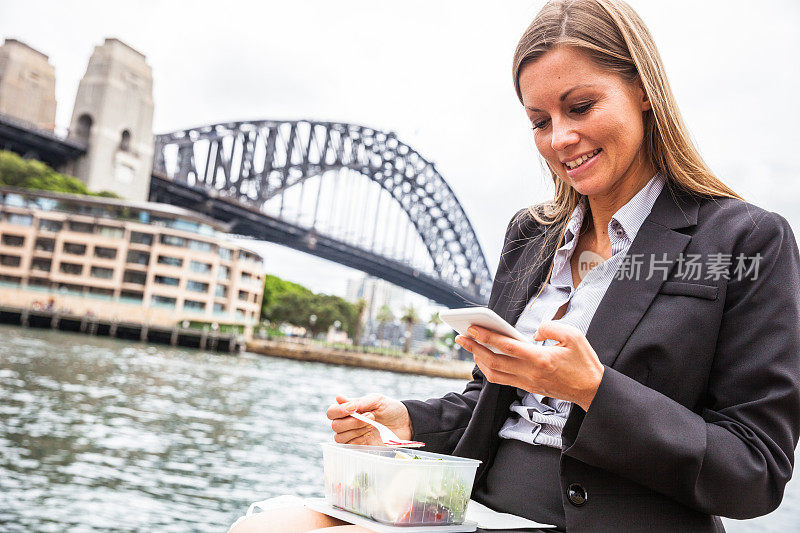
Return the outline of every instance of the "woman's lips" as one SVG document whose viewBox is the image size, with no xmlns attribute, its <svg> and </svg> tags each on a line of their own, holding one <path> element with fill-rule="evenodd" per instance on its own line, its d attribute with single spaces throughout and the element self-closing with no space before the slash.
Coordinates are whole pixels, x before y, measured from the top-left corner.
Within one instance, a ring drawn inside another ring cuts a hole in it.
<svg viewBox="0 0 800 533">
<path fill-rule="evenodd" d="M 562 164 L 567 173 L 568 177 L 572 178 L 581 176 L 588 171 L 595 165 L 598 158 L 602 156 L 603 153 L 602 148 L 597 154 L 593 156 L 589 159 L 579 166 L 573 169 L 569 169 L 565 164 Z"/>
</svg>

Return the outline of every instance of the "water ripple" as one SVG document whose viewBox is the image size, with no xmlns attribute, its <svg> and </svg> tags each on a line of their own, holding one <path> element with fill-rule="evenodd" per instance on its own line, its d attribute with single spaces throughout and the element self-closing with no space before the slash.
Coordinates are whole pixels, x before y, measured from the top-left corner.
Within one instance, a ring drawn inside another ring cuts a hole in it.
<svg viewBox="0 0 800 533">
<path fill-rule="evenodd" d="M 234 356 L 182 350 L 58 332 L 0 326 L 4 341 L 0 346 L 0 529 L 11 532 L 158 531 L 171 532 L 224 531 L 253 501 L 288 493 L 304 496 L 321 496 L 321 455 L 318 443 L 331 438 L 324 411 L 337 393 L 357 395 L 378 391 L 400 398 L 426 398 L 461 388 L 463 382 L 247 355 Z M 791 483 L 783 507 L 768 517 L 746 522 L 725 521 L 729 531 L 800 531 L 800 488 Z"/>
</svg>

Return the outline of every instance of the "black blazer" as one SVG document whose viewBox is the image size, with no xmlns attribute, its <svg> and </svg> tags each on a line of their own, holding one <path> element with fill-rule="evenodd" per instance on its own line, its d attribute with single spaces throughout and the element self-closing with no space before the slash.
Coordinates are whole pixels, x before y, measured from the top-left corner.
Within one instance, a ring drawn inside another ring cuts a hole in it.
<svg viewBox="0 0 800 533">
<path fill-rule="evenodd" d="M 791 474 L 800 425 L 800 254 L 790 226 L 782 216 L 732 198 L 703 199 L 682 192 L 667 183 L 627 253 L 667 259 L 670 274 L 612 281 L 585 334 L 605 367 L 604 376 L 588 413 L 574 404 L 563 432 L 560 477 L 567 529 L 570 533 L 612 531 L 724 531 L 718 515 L 743 519 L 765 514 L 778 507 Z M 517 390 L 488 382 L 476 366 L 465 391 L 426 401 L 406 400 L 416 439 L 425 442 L 427 450 L 482 460 L 475 483 L 482 481 L 497 449 L 500 431 Z M 509 226 L 488 307 L 513 324 L 544 281 L 556 247 L 545 250 L 547 261 L 537 269 L 530 268 L 541 249 L 546 228 L 521 211 Z M 690 281 L 678 276 L 679 256 L 729 254 L 731 259 L 760 255 L 758 276 L 731 276 Z"/>
</svg>

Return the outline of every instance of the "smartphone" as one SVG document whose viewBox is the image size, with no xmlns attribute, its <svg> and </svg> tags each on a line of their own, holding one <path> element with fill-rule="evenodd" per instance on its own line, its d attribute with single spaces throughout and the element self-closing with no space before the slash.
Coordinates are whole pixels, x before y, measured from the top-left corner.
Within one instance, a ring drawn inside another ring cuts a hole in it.
<svg viewBox="0 0 800 533">
<path fill-rule="evenodd" d="M 474 325 L 485 328 L 526 343 L 533 343 L 530 339 L 523 335 L 519 331 L 490 309 L 485 307 L 474 307 L 470 308 L 451 309 L 439 312 L 439 316 L 443 322 L 447 324 L 460 334 L 468 337 L 472 337 L 466 331 L 469 326 Z M 486 344 L 480 343 L 495 353 L 501 353 L 501 352 Z"/>
</svg>

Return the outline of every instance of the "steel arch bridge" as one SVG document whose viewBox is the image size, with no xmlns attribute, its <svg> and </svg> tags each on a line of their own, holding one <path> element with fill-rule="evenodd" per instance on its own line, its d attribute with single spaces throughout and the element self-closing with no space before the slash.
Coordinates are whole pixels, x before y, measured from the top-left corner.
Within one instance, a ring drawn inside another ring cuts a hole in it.
<svg viewBox="0 0 800 533">
<path fill-rule="evenodd" d="M 486 303 L 492 282 L 484 255 L 468 217 L 453 192 L 433 164 L 397 138 L 395 134 L 353 124 L 302 120 L 290 121 L 264 120 L 213 124 L 156 136 L 151 198 L 202 211 L 231 225 L 231 233 L 277 242 L 362 270 L 449 306 Z"/>
</svg>

